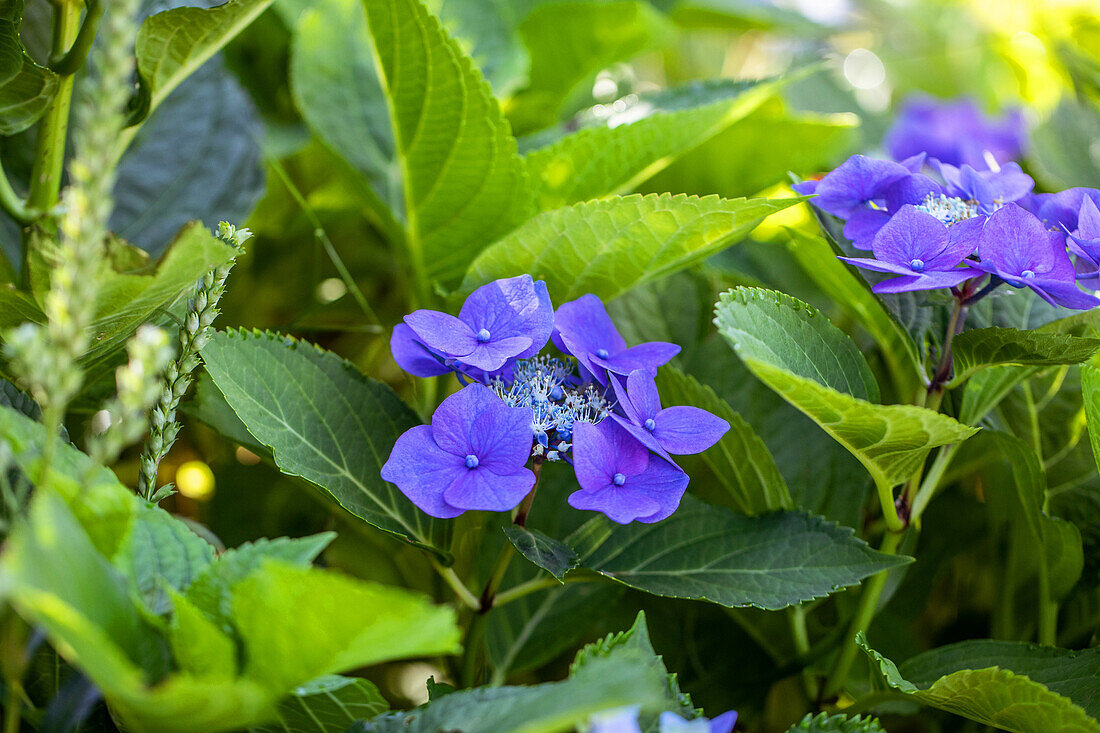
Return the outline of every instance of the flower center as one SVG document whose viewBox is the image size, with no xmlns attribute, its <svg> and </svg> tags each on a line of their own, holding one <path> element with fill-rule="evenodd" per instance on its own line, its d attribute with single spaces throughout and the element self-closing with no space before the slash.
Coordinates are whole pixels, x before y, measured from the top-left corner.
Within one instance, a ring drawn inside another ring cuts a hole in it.
<svg viewBox="0 0 1100 733">
<path fill-rule="evenodd" d="M 655 422 L 653 418 L 648 418 L 643 422 L 644 426 L 647 430 L 652 432 L 655 428 Z"/>
<path fill-rule="evenodd" d="M 468 454 L 465 459 L 465 464 L 468 469 L 473 469 L 479 466 L 479 460 L 477 456 L 472 454 Z"/>
<path fill-rule="evenodd" d="M 478 331 L 476 335 L 478 342 L 485 343 L 489 341 L 491 334 L 487 329 L 483 328 Z"/>
<path fill-rule="evenodd" d="M 1035 277 L 1035 273 L 1029 269 L 1022 271 L 1021 276 L 1025 279 L 1031 279 Z"/>
<path fill-rule="evenodd" d="M 626 476 L 621 473 L 615 473 L 612 479 L 614 485 L 619 486 L 623 486 L 626 480 Z"/>
<path fill-rule="evenodd" d="M 596 351 L 596 356 L 601 359 L 607 359 L 609 356 L 609 352 L 605 349 L 601 348 Z"/>
<path fill-rule="evenodd" d="M 918 258 L 914 258 L 909 262 L 910 269 L 916 272 L 920 272 L 924 270 L 925 265 L 924 261 Z"/>
</svg>

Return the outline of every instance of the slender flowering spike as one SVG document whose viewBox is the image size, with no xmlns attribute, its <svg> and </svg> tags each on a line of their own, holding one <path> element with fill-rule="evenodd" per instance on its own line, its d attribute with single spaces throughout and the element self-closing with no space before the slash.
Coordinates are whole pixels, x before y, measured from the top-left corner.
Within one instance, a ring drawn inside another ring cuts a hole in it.
<svg viewBox="0 0 1100 733">
<path fill-rule="evenodd" d="M 433 416 L 431 425 L 413 427 L 398 438 L 381 473 L 383 479 L 395 484 L 414 504 L 431 516 L 451 519 L 467 510 L 508 511 L 518 505 L 534 485 L 535 475 L 524 466 L 531 452 L 530 414 L 526 409 L 506 406 L 489 388 L 479 384 L 471 384 L 444 400 Z"/>
<path fill-rule="evenodd" d="M 607 385 L 606 371 L 625 376 L 636 369 L 642 369 L 652 373 L 680 352 L 680 346 L 665 342 L 648 342 L 629 348 L 612 322 L 599 298 L 589 294 L 560 306 L 555 313 L 555 328 L 552 338 L 556 346 L 576 359 L 582 375 L 593 378 L 603 385 Z"/>
<path fill-rule="evenodd" d="M 1086 269 L 1077 276 L 1081 279 L 1095 279 L 1100 276 L 1100 209 L 1092 199 L 1086 197 L 1083 201 L 1079 215 L 1077 229 L 1069 234 L 1069 246 L 1072 253 L 1079 257 L 1079 263 L 1085 265 Z"/>
<path fill-rule="evenodd" d="M 923 152 L 946 163 L 957 166 L 967 164 L 976 167 L 987 165 L 985 155 L 987 150 L 997 163 L 1002 165 L 1019 157 L 1025 144 L 1026 134 L 1023 117 L 1019 110 L 1014 110 L 997 119 L 989 119 L 982 114 L 971 100 L 943 102 L 929 98 L 915 98 L 907 101 L 893 126 L 885 135 L 884 146 L 893 158 L 898 160 Z"/>
<path fill-rule="evenodd" d="M 573 451 L 575 474 L 581 489 L 568 497 L 568 503 L 576 509 L 600 511 L 617 523 L 624 524 L 634 521 L 653 523 L 670 516 L 678 506 L 689 481 L 687 474 L 668 461 L 650 454 L 647 448 L 613 420 L 605 420 L 597 425 L 579 423 L 575 426 Z"/>
<path fill-rule="evenodd" d="M 457 317 L 437 311 L 417 310 L 403 319 L 415 336 L 415 340 L 427 347 L 426 352 L 482 372 L 493 372 L 502 368 L 509 359 L 533 356 L 545 345 L 553 328 L 553 310 L 544 281 L 533 282 L 529 274 L 498 280 L 477 289 L 468 297 Z M 417 368 L 418 364 L 410 359 L 411 349 L 405 336 L 396 337 L 398 348 L 394 355 L 396 360 L 403 360 Z"/>
<path fill-rule="evenodd" d="M 881 281 L 873 286 L 874 293 L 892 293 L 952 287 L 976 275 L 973 271 L 959 265 L 976 249 L 983 222 L 979 218 L 964 220 L 949 227 L 933 216 L 911 205 L 906 205 L 880 230 L 873 240 L 872 247 L 875 259 L 840 257 L 845 261 L 865 269 L 901 276 Z"/>
<path fill-rule="evenodd" d="M 1009 204 L 990 216 L 983 226 L 977 249 L 981 262 L 965 261 L 967 266 L 996 276 L 1016 288 L 1028 287 L 1049 303 L 1075 309 L 1088 309 L 1100 304 L 1099 300 L 1081 291 L 1076 285 L 1076 273 L 1062 243 L 1062 237 L 1054 232 L 1047 231 L 1036 217 L 1015 204 Z"/>
<path fill-rule="evenodd" d="M 662 407 L 653 376 L 644 371 L 637 370 L 628 375 L 625 390 L 616 379 L 611 380 L 617 396 L 618 403 L 625 413 L 625 417 L 616 414 L 611 416 L 616 421 L 640 442 L 655 453 L 670 461 L 670 454 L 685 455 L 703 452 L 716 443 L 729 429 L 729 424 L 724 420 L 704 410 L 688 406 Z"/>
<path fill-rule="evenodd" d="M 958 168 L 935 160 L 935 164 L 946 183 L 946 191 L 948 195 L 975 202 L 982 214 L 991 214 L 1005 204 L 1018 201 L 1028 196 L 1034 186 L 1034 180 L 1023 172 L 1018 164 L 1010 163 L 993 171 L 980 171 L 968 165 L 964 165 Z"/>
</svg>

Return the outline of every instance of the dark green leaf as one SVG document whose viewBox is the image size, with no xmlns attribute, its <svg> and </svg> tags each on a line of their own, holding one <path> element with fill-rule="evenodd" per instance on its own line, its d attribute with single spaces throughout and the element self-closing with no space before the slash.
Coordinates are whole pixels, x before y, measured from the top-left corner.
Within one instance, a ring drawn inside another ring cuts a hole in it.
<svg viewBox="0 0 1100 733">
<path fill-rule="evenodd" d="M 35 63 L 25 50 L 20 35 L 24 4 L 23 0 L 9 0 L 0 7 L 0 135 L 9 136 L 28 128 L 38 120 L 56 95 L 59 79 L 55 73 Z"/>
<path fill-rule="evenodd" d="M 968 330 L 958 335 L 953 342 L 952 350 L 955 358 L 956 371 L 953 383 L 960 383 L 981 369 L 996 365 L 1051 366 L 1082 363 L 1092 357 L 1100 347 L 1100 340 L 1062 334 L 994 327 Z"/>
<path fill-rule="evenodd" d="M 249 729 L 254 733 L 343 733 L 357 720 L 377 716 L 390 707 L 375 685 L 365 679 L 328 675 L 310 681 L 296 688 L 293 694 L 280 700 L 277 712 L 277 722 Z"/>
<path fill-rule="evenodd" d="M 821 713 L 816 716 L 809 712 L 800 722 L 789 729 L 787 733 L 885 733 L 876 718 L 856 716 L 849 717 L 842 714 L 830 716 L 826 713 Z"/>
<path fill-rule="evenodd" d="M 578 557 L 575 550 L 567 545 L 546 535 L 539 531 L 510 524 L 504 527 L 504 532 L 517 550 L 533 563 L 549 572 L 560 581 L 563 581 L 565 574 L 578 565 Z"/>
</svg>

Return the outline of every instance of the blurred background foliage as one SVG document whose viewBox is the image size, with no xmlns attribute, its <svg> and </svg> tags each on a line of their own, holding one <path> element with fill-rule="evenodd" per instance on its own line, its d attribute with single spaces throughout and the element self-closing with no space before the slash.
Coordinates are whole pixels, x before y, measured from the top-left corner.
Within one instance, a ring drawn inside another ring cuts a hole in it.
<svg viewBox="0 0 1100 733">
<path fill-rule="evenodd" d="M 535 148 L 576 127 L 625 124 L 705 98 L 708 79 L 777 79 L 756 89 L 744 108 L 690 141 L 661 171 L 632 185 L 635 190 L 736 196 L 788 194 L 788 172 L 807 177 L 831 168 L 855 152 L 875 152 L 898 105 L 911 94 L 972 98 L 990 113 L 1021 106 L 1033 133 L 1024 166 L 1044 189 L 1100 185 L 1100 15 L 1095 2 L 896 0 L 432 0 L 428 3 L 481 67 L 524 149 Z M 362 57 L 365 18 L 356 0 L 276 0 L 273 6 L 161 107 L 121 166 L 114 230 L 139 246 L 161 245 L 187 219 L 232 220 L 257 234 L 233 273 L 219 324 L 290 332 L 338 352 L 418 405 L 417 385 L 389 357 L 389 331 L 407 310 L 410 287 L 386 236 L 387 157 L 377 96 L 373 59 Z M 625 338 L 672 340 L 685 346 L 679 365 L 716 389 L 764 437 L 799 504 L 850 526 L 861 527 L 868 480 L 854 459 L 745 371 L 712 334 L 711 311 L 718 290 L 745 283 L 780 289 L 821 308 L 841 327 L 853 331 L 852 320 L 821 279 L 819 251 L 799 245 L 796 230 L 815 231 L 806 206 L 774 215 L 745 242 L 686 272 L 628 293 L 608 306 L 639 331 Z M 602 584 L 568 586 L 534 633 L 516 626 L 545 600 L 539 593 L 501 610 L 490 625 L 490 650 L 518 681 L 561 678 L 577 644 L 628 626 L 638 606 L 646 609 L 655 646 L 699 706 L 717 711 L 735 708 L 762 730 L 781 730 L 801 716 L 803 690 L 783 664 L 793 656 L 784 615 L 649 597 Z M 181 491 L 166 508 L 201 521 L 228 547 L 259 536 L 302 535 L 330 528 L 341 532 L 322 560 L 363 577 L 439 592 L 421 554 L 353 520 L 267 465 L 260 456 L 191 420 L 161 471 Z M 1005 539 L 996 514 L 979 510 L 991 487 L 966 482 L 930 507 L 915 566 L 884 598 L 887 602 L 868 635 L 894 660 L 966 637 L 1019 637 L 1011 617 L 991 620 L 991 608 L 1002 599 L 998 572 L 1027 572 L 1001 562 Z M 1065 386 L 1043 413 L 1054 501 L 1086 527 L 1086 571 L 1061 619 L 1061 646 L 1090 644 L 1100 610 L 1100 483 L 1087 445 L 1079 390 Z M 422 702 L 425 670 L 421 664 L 383 668 L 379 684 L 396 703 Z M 966 730 L 963 719 L 928 712 L 886 725 L 890 731 Z M 32 54 L 48 40 L 48 3 L 31 0 L 22 29 Z M 17 174 L 29 165 L 17 140 L 3 150 L 5 164 Z M 211 385 L 200 382 L 189 410 L 198 413 Z M 18 250 L 12 231 L 0 230 L 4 248 Z M 855 600 L 843 592 L 827 602 L 841 608 Z M 706 492 L 706 468 L 700 467 L 693 484 Z M 137 475 L 133 455 L 119 470 Z M 185 3 L 157 0 L 148 11 Z"/>
</svg>

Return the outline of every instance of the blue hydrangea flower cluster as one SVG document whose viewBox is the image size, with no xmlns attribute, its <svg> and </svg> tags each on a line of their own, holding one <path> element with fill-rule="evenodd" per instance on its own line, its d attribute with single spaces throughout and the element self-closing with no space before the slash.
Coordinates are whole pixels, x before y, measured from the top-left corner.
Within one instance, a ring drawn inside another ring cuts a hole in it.
<svg viewBox="0 0 1100 733">
<path fill-rule="evenodd" d="M 1100 287 L 1100 190 L 1076 188 L 1056 193 L 1033 193 L 1034 181 L 1010 158 L 1019 155 L 1024 145 L 1023 125 L 1017 114 L 996 121 L 983 117 L 970 102 L 939 104 L 921 99 L 906 106 L 884 143 L 896 160 L 880 160 L 857 154 L 820 179 L 794 184 L 796 192 L 814 195 L 813 205 L 845 222 L 843 233 L 857 249 L 870 250 L 872 257 L 841 257 L 845 261 L 867 270 L 894 275 L 873 285 L 874 292 L 891 293 L 948 288 L 963 300 L 983 296 L 1001 284 L 1030 289 L 1050 304 L 1081 310 L 1100 305 L 1100 299 L 1077 286 Z"/>
<path fill-rule="evenodd" d="M 665 711 L 659 717 L 657 723 L 657 733 L 731 733 L 736 723 L 738 715 L 736 711 L 730 711 L 711 719 L 703 717 L 687 720 L 670 711 Z M 590 719 L 589 733 L 642 733 L 638 720 L 640 709 L 635 706 L 622 708 L 598 713 Z"/>
<path fill-rule="evenodd" d="M 426 378 L 454 372 L 464 388 L 443 400 L 428 425 L 416 426 L 399 437 L 381 473 L 423 511 L 435 517 L 452 518 L 468 510 L 511 511 L 533 490 L 537 475 L 526 465 L 562 461 L 572 464 L 579 487 L 567 500 L 576 509 L 599 511 L 618 523 L 659 521 L 674 513 L 690 479 L 671 456 L 698 453 L 712 446 L 730 427 L 725 421 L 701 409 L 686 406 L 662 407 L 655 383 L 656 370 L 680 352 L 675 343 L 653 342 L 628 347 L 597 296 L 587 295 L 553 309 L 545 284 L 526 275 L 491 282 L 470 294 L 457 316 L 423 309 L 409 314 L 393 331 L 390 348 L 397 364 L 410 374 Z M 559 353 L 540 353 L 551 342 Z"/>
</svg>

